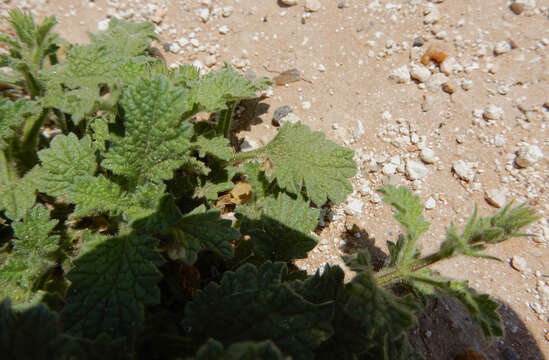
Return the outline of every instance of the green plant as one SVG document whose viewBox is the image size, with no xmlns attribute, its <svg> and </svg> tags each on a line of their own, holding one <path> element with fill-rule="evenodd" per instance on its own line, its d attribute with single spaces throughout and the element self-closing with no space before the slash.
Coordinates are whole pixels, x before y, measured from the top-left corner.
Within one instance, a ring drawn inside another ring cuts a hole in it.
<svg viewBox="0 0 549 360">
<path fill-rule="evenodd" d="M 337 205 L 353 190 L 348 179 L 356 174 L 352 151 L 339 146 L 302 124 L 284 125 L 269 145 L 249 152 L 236 152 L 229 142 L 233 110 L 240 99 L 253 98 L 270 83 L 267 79 L 247 80 L 229 67 L 202 76 L 196 68 L 187 65 L 170 72 L 161 60 L 151 56 L 150 41 L 156 39 L 152 25 L 113 19 L 108 30 L 90 36 L 90 45 L 66 44 L 65 60 L 57 61 L 57 45 L 63 42 L 49 31 L 56 20 L 49 18 L 37 26 L 29 15 L 14 10 L 9 19 L 18 37 L 0 37 L 11 48 L 2 63 L 13 77 L 4 81 L 3 93 L 17 100 L 0 97 L 0 208 L 2 215 L 0 246 L 0 328 L 0 352 L 9 358 L 111 359 L 276 359 L 291 358 L 399 359 L 420 358 L 407 344 L 406 332 L 422 309 L 424 297 L 445 293 L 454 296 L 466 306 L 487 337 L 503 334 L 495 302 L 467 287 L 466 282 L 444 280 L 429 271 L 428 266 L 457 254 L 480 256 L 485 245 L 521 235 L 520 230 L 537 218 L 533 210 L 525 206 L 507 207 L 493 216 L 481 218 L 475 213 L 460 235 L 452 224 L 438 253 L 422 257 L 417 241 L 428 228 L 418 198 L 405 188 L 384 187 L 384 200 L 399 210 L 395 217 L 406 230 L 390 247 L 390 262 L 376 273 L 372 269 L 367 251 L 345 258 L 346 265 L 357 274 L 346 284 L 342 268 L 331 265 L 311 276 L 293 266 L 293 260 L 306 257 L 317 241 L 310 233 L 318 225 L 319 207 L 330 200 Z M 213 113 L 209 121 L 194 121 L 199 112 Z M 237 215 L 234 223 L 225 216 L 233 210 Z"/>
</svg>

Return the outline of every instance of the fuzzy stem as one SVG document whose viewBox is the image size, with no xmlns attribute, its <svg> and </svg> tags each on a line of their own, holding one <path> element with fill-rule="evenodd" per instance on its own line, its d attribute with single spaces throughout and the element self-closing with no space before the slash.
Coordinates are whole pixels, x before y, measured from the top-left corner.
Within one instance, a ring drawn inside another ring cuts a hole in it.
<svg viewBox="0 0 549 360">
<path fill-rule="evenodd" d="M 225 138 L 229 139 L 230 131 L 232 123 L 232 119 L 234 110 L 236 106 L 236 101 L 232 101 L 227 103 L 227 109 L 220 111 L 219 116 L 218 133 L 222 134 Z"/>
<path fill-rule="evenodd" d="M 416 272 L 435 263 L 439 261 L 443 258 L 439 253 L 435 253 L 416 260 L 405 266 L 401 267 L 393 267 L 381 270 L 374 275 L 379 286 L 388 285 L 397 282 L 404 278 L 408 277 L 409 274 Z"/>
</svg>

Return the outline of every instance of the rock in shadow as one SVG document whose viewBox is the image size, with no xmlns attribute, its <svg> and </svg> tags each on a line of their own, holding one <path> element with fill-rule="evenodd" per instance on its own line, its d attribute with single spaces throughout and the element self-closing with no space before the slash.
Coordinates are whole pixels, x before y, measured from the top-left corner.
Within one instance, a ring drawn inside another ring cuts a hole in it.
<svg viewBox="0 0 549 360">
<path fill-rule="evenodd" d="M 452 298 L 442 296 L 430 299 L 422 314 L 418 318 L 418 326 L 408 332 L 410 343 L 414 349 L 424 356 L 428 360 L 478 359 L 501 360 L 513 360 L 517 359 L 532 360 L 543 360 L 544 358 L 534 339 L 516 313 L 506 304 L 502 304 L 498 311 L 505 325 L 505 336 L 501 339 L 495 339 L 490 343 L 485 339 L 479 327 L 471 321 L 469 313 L 462 305 Z M 472 355 L 477 353 L 478 357 Z"/>
<path fill-rule="evenodd" d="M 233 117 L 231 132 L 231 143 L 236 145 L 236 134 L 241 131 L 247 131 L 251 130 L 252 125 L 258 125 L 264 121 L 260 117 L 268 112 L 270 105 L 261 101 L 265 99 L 263 96 L 258 98 L 250 99 L 240 101 L 235 110 Z"/>
</svg>

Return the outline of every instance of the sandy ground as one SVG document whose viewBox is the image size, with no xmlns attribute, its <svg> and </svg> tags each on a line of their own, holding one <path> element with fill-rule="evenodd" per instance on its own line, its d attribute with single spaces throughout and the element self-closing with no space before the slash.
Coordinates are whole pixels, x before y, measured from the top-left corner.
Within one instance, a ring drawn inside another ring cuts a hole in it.
<svg viewBox="0 0 549 360">
<path fill-rule="evenodd" d="M 451 359 L 471 348 L 489 359 L 545 359 L 549 353 L 549 164 L 549 0 L 522 1 L 522 13 L 516 14 L 505 0 L 411 0 L 405 1 L 323 0 L 319 11 L 306 11 L 304 0 L 293 6 L 285 6 L 281 0 L 129 1 L 50 0 L 3 0 L 2 11 L 17 6 L 33 10 L 38 17 L 54 14 L 60 22 L 56 30 L 69 41 L 87 42 L 86 31 L 96 31 L 113 16 L 156 22 L 163 42 L 158 44 L 169 64 L 192 63 L 203 66 L 204 72 L 221 67 L 226 60 L 241 70 L 271 77 L 277 72 L 295 68 L 302 72 L 304 80 L 273 88 L 262 101 L 245 107 L 237 136 L 253 146 L 267 142 L 278 131 L 271 121 L 276 108 L 288 104 L 302 121 L 313 129 L 324 131 L 330 139 L 354 149 L 361 170 L 353 181 L 356 190 L 347 203 L 333 210 L 335 217 L 319 234 L 320 243 L 300 265 L 312 272 L 326 262 L 340 263 L 340 254 L 373 244 L 386 253 L 386 241 L 395 239 L 399 229 L 390 212 L 373 190 L 385 183 L 409 185 L 432 207 L 424 213 L 432 227 L 423 240 L 425 254 L 436 249 L 450 220 L 462 226 L 477 203 L 483 215 L 497 210 L 485 199 L 489 193 L 493 203 L 504 201 L 528 202 L 537 208 L 543 218 L 529 230 L 538 237 L 525 237 L 494 246 L 487 251 L 503 260 L 499 262 L 459 257 L 435 266 L 446 277 L 469 280 L 473 288 L 491 295 L 502 304 L 501 312 L 507 329 L 506 336 L 488 347 L 460 307 L 444 299 L 434 302 L 411 335 L 414 345 L 429 359 Z M 421 58 L 433 43 L 449 58 L 442 67 L 432 62 L 420 68 Z"/>
</svg>

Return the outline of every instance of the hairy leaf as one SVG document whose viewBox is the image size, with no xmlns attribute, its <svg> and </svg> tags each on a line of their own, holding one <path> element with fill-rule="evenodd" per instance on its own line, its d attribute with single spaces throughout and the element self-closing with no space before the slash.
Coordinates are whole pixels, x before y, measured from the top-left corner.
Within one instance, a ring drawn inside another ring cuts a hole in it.
<svg viewBox="0 0 549 360">
<path fill-rule="evenodd" d="M 157 241 L 149 236 L 129 234 L 115 237 L 104 239 L 74 261 L 75 267 L 68 273 L 67 277 L 72 283 L 68 291 L 65 307 L 61 313 L 61 318 L 67 332 L 74 334 L 80 334 L 88 338 L 94 338 L 104 331 L 114 337 L 128 337 L 141 326 L 144 318 L 144 305 L 155 304 L 160 301 L 160 293 L 156 284 L 162 276 L 155 266 L 162 264 L 163 260 L 155 250 Z"/>
<path fill-rule="evenodd" d="M 28 211 L 25 217 L 22 221 L 14 222 L 12 225 L 17 239 L 14 244 L 13 251 L 16 255 L 27 257 L 44 257 L 48 254 L 58 249 L 59 236 L 51 236 L 49 235 L 58 222 L 57 220 L 50 220 L 50 211 L 40 204 Z"/>
<path fill-rule="evenodd" d="M 60 333 L 58 325 L 57 315 L 47 309 L 47 307 L 41 304 L 19 312 L 12 309 L 8 298 L 0 303 L 0 352 L 5 359 L 21 359 L 30 360 L 53 359 L 60 359 L 67 349 L 70 339 Z"/>
<path fill-rule="evenodd" d="M 131 57 L 143 54 L 152 40 L 160 40 L 154 31 L 154 24 L 146 22 L 136 23 L 132 21 L 114 18 L 109 21 L 109 26 L 107 30 L 89 34 L 90 39 L 92 44 L 103 46 L 111 53 L 115 53 L 123 57 Z"/>
<path fill-rule="evenodd" d="M 42 167 L 46 172 L 43 176 L 40 182 L 40 190 L 47 193 L 52 196 L 57 196 L 67 194 L 74 186 L 75 181 L 80 177 L 94 174 L 97 167 L 94 151 L 91 145 L 91 140 L 87 136 L 79 140 L 73 132 L 68 135 L 58 135 L 52 141 L 49 148 L 39 151 L 38 156 L 42 163 Z"/>
<path fill-rule="evenodd" d="M 205 344 L 201 346 L 196 355 L 196 360 L 284 360 L 285 358 L 282 353 L 273 342 L 269 340 L 260 342 L 241 342 L 230 345 L 226 350 L 222 344 L 210 338 Z"/>
<path fill-rule="evenodd" d="M 40 169 L 36 167 L 24 175 L 22 179 L 17 179 L 16 181 L 4 186 L 0 186 L 0 209 L 5 209 L 5 215 L 12 220 L 16 220 L 22 218 L 31 207 L 35 204 L 36 196 L 36 190 L 38 186 L 38 182 L 40 177 Z"/>
<path fill-rule="evenodd" d="M 258 269 L 250 264 L 243 265 L 235 272 L 225 272 L 220 284 L 210 283 L 204 289 L 197 292 L 192 301 L 186 305 L 185 311 L 184 326 L 195 342 L 201 343 L 212 337 L 226 346 L 239 341 L 261 341 L 270 339 L 287 354 L 296 359 L 308 359 L 312 357 L 314 349 L 331 334 L 332 305 L 328 304 L 314 304 L 305 300 L 291 289 L 290 285 L 280 282 L 285 266 L 281 263 L 266 262 Z M 234 314 L 239 314 L 238 321 L 234 321 Z"/>
<path fill-rule="evenodd" d="M 348 179 L 356 174 L 356 170 L 352 150 L 341 147 L 325 138 L 323 133 L 310 130 L 307 125 L 298 124 L 283 124 L 276 137 L 266 146 L 257 150 L 246 153 L 248 157 L 255 156 L 266 159 L 265 172 L 267 179 L 272 180 L 276 178 L 279 186 L 295 194 L 299 194 L 304 183 L 308 195 L 315 204 L 322 205 L 328 198 L 334 202 L 339 203 L 345 200 L 346 196 L 352 192 L 352 187 Z"/>
<path fill-rule="evenodd" d="M 301 258 L 306 258 L 308 251 L 312 250 L 316 245 L 317 241 L 310 233 L 316 226 L 318 222 L 319 210 L 309 208 L 309 202 L 299 196 L 295 199 L 282 192 L 276 199 L 272 198 L 267 198 L 263 204 L 263 209 L 260 222 L 259 227 L 249 229 L 247 233 L 251 235 L 254 243 L 254 252 L 261 257 L 275 261 L 288 261 Z"/>
<path fill-rule="evenodd" d="M 205 111 L 212 112 L 227 109 L 227 103 L 238 100 L 244 99 L 255 98 L 257 91 L 266 89 L 269 83 L 267 79 L 261 79 L 257 81 L 249 80 L 233 70 L 230 66 L 226 65 L 222 70 L 210 73 L 201 78 L 199 82 L 192 88 L 192 95 L 194 102 L 198 103 L 201 109 Z"/>
<path fill-rule="evenodd" d="M 198 148 L 200 157 L 204 157 L 206 154 L 210 154 L 222 160 L 229 161 L 234 157 L 234 149 L 229 146 L 229 140 L 224 137 L 220 136 L 209 138 L 205 136 L 199 136 L 196 141 L 192 143 L 192 146 Z"/>
<path fill-rule="evenodd" d="M 124 114 L 124 122 L 125 132 L 124 137 L 112 134 L 110 138 L 112 145 L 106 153 L 101 165 L 117 174 L 127 176 L 131 182 L 138 185 L 148 181 L 158 182 L 162 180 L 167 180 L 173 178 L 173 171 L 182 165 L 185 161 L 185 153 L 189 148 L 192 128 L 189 124 L 180 122 L 182 113 L 189 109 L 187 94 L 185 90 L 173 88 L 167 80 L 161 77 L 156 77 L 152 79 L 140 79 L 125 91 L 121 104 Z"/>
<path fill-rule="evenodd" d="M 0 96 L 0 151 L 5 150 L 8 146 L 8 142 L 11 137 L 14 136 L 15 130 L 22 125 L 25 119 L 25 116 L 38 113 L 39 112 L 39 108 L 35 102 L 23 100 L 18 100 L 14 102 Z"/>
<path fill-rule="evenodd" d="M 212 250 L 217 252 L 226 258 L 230 258 L 234 255 L 234 250 L 231 242 L 237 240 L 240 235 L 238 231 L 233 228 L 230 220 L 220 219 L 220 212 L 216 210 L 207 210 L 202 204 L 189 213 L 184 215 L 177 225 L 172 227 L 169 231 L 175 236 L 176 242 L 176 247 L 173 255 L 188 265 L 192 265 L 196 260 L 198 252 L 202 250 Z"/>
</svg>

